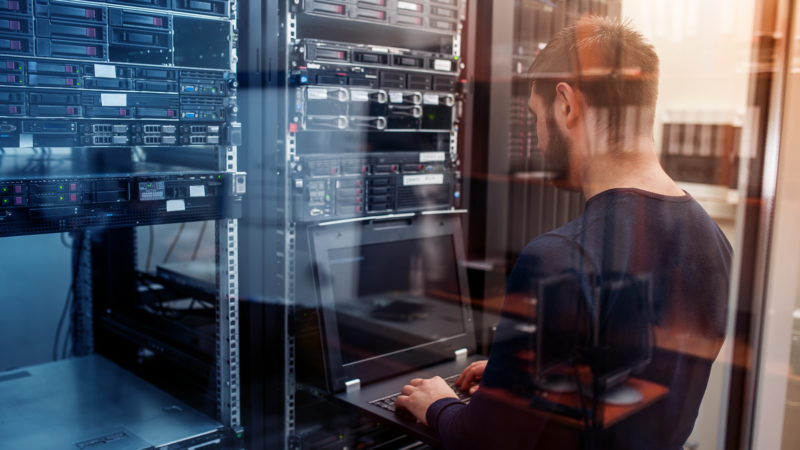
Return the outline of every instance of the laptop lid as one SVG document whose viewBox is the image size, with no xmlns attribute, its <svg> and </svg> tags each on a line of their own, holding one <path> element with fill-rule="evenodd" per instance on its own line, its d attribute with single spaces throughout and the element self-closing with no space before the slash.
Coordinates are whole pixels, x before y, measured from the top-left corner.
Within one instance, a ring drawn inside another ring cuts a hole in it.
<svg viewBox="0 0 800 450">
<path fill-rule="evenodd" d="M 315 264 L 315 278 L 318 290 L 324 354 L 328 387 L 334 392 L 343 391 L 347 381 L 357 379 L 362 383 L 367 383 L 454 358 L 454 351 L 465 348 L 469 353 L 475 350 L 475 339 L 464 267 L 459 263 L 464 260 L 459 218 L 449 216 L 423 217 L 398 220 L 343 224 L 315 227 L 310 234 Z"/>
</svg>

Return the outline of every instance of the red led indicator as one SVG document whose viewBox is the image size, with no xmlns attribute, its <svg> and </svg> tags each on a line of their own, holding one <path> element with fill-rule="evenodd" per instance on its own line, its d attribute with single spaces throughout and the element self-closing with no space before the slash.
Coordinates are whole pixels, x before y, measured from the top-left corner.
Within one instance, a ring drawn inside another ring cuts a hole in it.
<svg viewBox="0 0 800 450">
<path fill-rule="evenodd" d="M 73 66 L 65 66 L 65 73 L 72 73 L 73 71 Z"/>
<path fill-rule="evenodd" d="M 334 174 L 334 176 L 337 172 L 337 168 L 331 168 L 331 174 Z"/>
<path fill-rule="evenodd" d="M 362 212 L 362 207 L 360 206 L 356 206 L 355 210 L 357 211 L 355 212 Z"/>
<path fill-rule="evenodd" d="M 175 111 L 173 110 L 168 110 L 167 112 L 167 116 L 170 117 L 174 117 L 175 115 Z"/>
<path fill-rule="evenodd" d="M 75 202 L 77 201 L 77 194 L 73 193 L 74 194 L 70 194 L 70 201 Z"/>
<path fill-rule="evenodd" d="M 6 68 L 9 69 L 13 69 L 17 68 L 14 66 L 16 65 L 15 62 L 11 61 L 7 61 L 6 64 Z"/>
<path fill-rule="evenodd" d="M 154 17 L 153 20 L 153 25 L 158 26 L 162 26 L 162 21 L 163 19 L 159 17 Z"/>
<path fill-rule="evenodd" d="M 362 180 L 357 180 L 356 182 L 356 186 L 362 186 L 363 183 Z"/>
<path fill-rule="evenodd" d="M 7 82 L 16 82 L 16 76 L 12 75 L 8 75 L 7 78 Z"/>
<path fill-rule="evenodd" d="M 19 6 L 19 2 L 17 1 L 9 1 L 7 5 L 8 10 L 17 11 L 20 9 Z"/>
<path fill-rule="evenodd" d="M 95 12 L 94 10 L 86 9 L 85 12 L 85 17 L 87 18 L 94 19 L 95 17 Z"/>
<path fill-rule="evenodd" d="M 23 201 L 23 198 L 19 196 L 18 196 L 16 197 L 15 198 L 15 205 L 22 205 Z"/>
<path fill-rule="evenodd" d="M 336 12 L 339 13 L 343 13 L 344 9 L 344 7 L 342 6 L 336 6 Z"/>
<path fill-rule="evenodd" d="M 86 31 L 86 36 L 91 38 L 96 37 L 97 31 L 96 29 L 92 28 L 87 28 Z"/>
<path fill-rule="evenodd" d="M 289 126 L 289 132 L 294 133 L 296 133 L 298 130 L 298 124 L 296 123 L 290 123 Z"/>
<path fill-rule="evenodd" d="M 10 48 L 13 50 L 21 50 L 22 47 L 21 42 L 22 41 L 10 41 Z"/>
<path fill-rule="evenodd" d="M 10 21 L 9 25 L 9 29 L 12 30 L 20 30 L 21 28 L 21 23 L 17 21 Z"/>
<path fill-rule="evenodd" d="M 17 193 L 17 194 L 22 193 L 22 186 L 20 185 L 15 185 L 14 188 L 14 192 Z"/>
<path fill-rule="evenodd" d="M 74 80 L 70 78 L 66 78 L 68 79 L 65 79 L 65 84 L 69 86 L 72 86 L 74 84 Z"/>
<path fill-rule="evenodd" d="M 10 114 L 17 114 L 18 112 L 18 107 L 14 106 L 10 106 L 8 109 Z"/>
<path fill-rule="evenodd" d="M 97 49 L 94 47 L 87 47 L 86 50 L 86 54 L 89 56 L 96 56 L 97 52 Z"/>
<path fill-rule="evenodd" d="M 69 186 L 70 191 L 76 191 L 77 189 L 77 184 L 75 183 L 71 183 Z"/>
<path fill-rule="evenodd" d="M 73 107 L 67 107 L 66 110 L 67 115 L 74 115 L 75 113 L 75 111 Z"/>
<path fill-rule="evenodd" d="M 356 203 L 360 203 L 362 202 L 362 198 L 358 197 L 356 199 Z"/>
<path fill-rule="evenodd" d="M 127 111 L 124 109 L 120 109 L 119 111 L 119 115 L 122 116 L 127 116 Z"/>
</svg>

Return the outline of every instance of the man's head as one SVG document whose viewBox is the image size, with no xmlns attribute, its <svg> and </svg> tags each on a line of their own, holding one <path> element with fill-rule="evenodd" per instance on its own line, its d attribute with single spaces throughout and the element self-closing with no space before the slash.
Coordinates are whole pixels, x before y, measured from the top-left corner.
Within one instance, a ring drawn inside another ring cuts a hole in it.
<svg viewBox="0 0 800 450">
<path fill-rule="evenodd" d="M 620 155 L 638 150 L 636 143 L 645 138 L 652 140 L 657 95 L 659 60 L 653 47 L 645 41 L 642 35 L 627 25 L 616 20 L 597 16 L 587 16 L 557 33 L 539 54 L 529 70 L 532 86 L 529 107 L 536 117 L 539 146 L 543 151 L 552 169 L 574 189 L 581 185 L 580 166 L 592 156 L 603 153 Z"/>
</svg>

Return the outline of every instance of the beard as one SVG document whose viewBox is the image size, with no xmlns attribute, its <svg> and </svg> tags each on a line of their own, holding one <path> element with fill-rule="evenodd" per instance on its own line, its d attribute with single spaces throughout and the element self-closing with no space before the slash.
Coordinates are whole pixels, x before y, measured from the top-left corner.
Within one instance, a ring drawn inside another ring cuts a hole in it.
<svg viewBox="0 0 800 450">
<path fill-rule="evenodd" d="M 541 148 L 545 164 L 545 170 L 550 173 L 549 180 L 558 187 L 568 187 L 568 182 L 570 169 L 569 158 L 569 144 L 566 136 L 562 134 L 555 121 L 554 117 L 551 116 L 546 119 L 546 125 L 548 137 L 548 142 Z"/>
</svg>

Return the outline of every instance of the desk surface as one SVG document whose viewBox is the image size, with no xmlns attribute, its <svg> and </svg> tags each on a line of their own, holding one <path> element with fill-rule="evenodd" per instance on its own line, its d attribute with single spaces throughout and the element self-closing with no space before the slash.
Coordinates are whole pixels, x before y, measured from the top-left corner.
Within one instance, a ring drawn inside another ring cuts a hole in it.
<svg viewBox="0 0 800 450">
<path fill-rule="evenodd" d="M 655 383 L 636 378 L 631 378 L 623 384 L 639 391 L 643 394 L 643 398 L 638 404 L 622 406 L 618 405 L 601 404 L 603 424 L 605 429 L 616 424 L 636 413 L 646 408 L 667 395 L 669 390 L 665 387 Z M 546 399 L 552 402 L 576 408 L 581 408 L 581 403 L 580 394 L 576 393 L 556 394 L 551 393 L 546 395 Z M 565 416 L 556 414 L 548 416 L 553 420 L 574 428 L 583 428 L 584 425 L 582 421 Z M 584 399 L 584 403 L 588 405 L 592 401 L 588 399 Z"/>
</svg>

